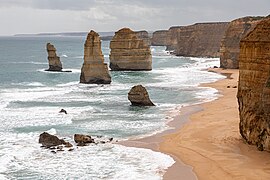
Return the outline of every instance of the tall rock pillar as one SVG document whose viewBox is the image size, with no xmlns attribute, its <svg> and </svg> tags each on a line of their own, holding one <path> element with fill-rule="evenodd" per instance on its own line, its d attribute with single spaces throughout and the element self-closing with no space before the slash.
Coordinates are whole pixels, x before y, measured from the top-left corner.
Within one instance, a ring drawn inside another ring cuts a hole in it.
<svg viewBox="0 0 270 180">
<path fill-rule="evenodd" d="M 94 84 L 110 84 L 111 82 L 111 77 L 109 73 L 108 68 L 106 63 L 104 63 L 104 57 L 101 50 L 101 43 L 99 35 L 94 31 L 92 29 L 88 35 L 84 45 L 84 62 L 81 71 L 80 81 L 81 83 Z"/>
<path fill-rule="evenodd" d="M 245 37 L 241 40 L 240 45 L 239 68 L 239 79 L 238 100 L 239 106 L 240 122 L 239 126 L 242 137 L 250 144 L 256 145 L 259 150 L 263 150 L 270 151 L 270 18 L 266 18 L 258 23 L 256 27 Z"/>
<path fill-rule="evenodd" d="M 60 60 L 60 58 L 61 57 L 57 56 L 56 52 L 56 48 L 54 47 L 55 46 L 49 43 L 47 43 L 46 47 L 48 55 L 49 69 L 45 71 L 62 71 L 62 64 Z"/>
</svg>

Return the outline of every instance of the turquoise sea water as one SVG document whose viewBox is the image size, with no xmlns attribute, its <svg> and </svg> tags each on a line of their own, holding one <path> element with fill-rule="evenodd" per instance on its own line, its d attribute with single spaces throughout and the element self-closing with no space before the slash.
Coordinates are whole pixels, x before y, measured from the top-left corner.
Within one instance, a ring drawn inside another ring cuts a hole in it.
<svg viewBox="0 0 270 180">
<path fill-rule="evenodd" d="M 215 89 L 197 87 L 200 83 L 214 81 L 223 77 L 216 74 L 201 70 L 219 64 L 218 59 L 175 57 L 166 52 L 164 47 L 151 47 L 153 58 L 153 70 L 144 72 L 111 72 L 112 84 L 108 85 L 88 85 L 79 83 L 80 69 L 83 62 L 83 51 L 84 37 L 0 37 L 0 178 L 13 179 L 161 179 L 165 169 L 173 164 L 173 159 L 167 155 L 145 149 L 125 147 L 120 145 L 108 144 L 91 146 L 75 149 L 76 151 L 53 154 L 48 150 L 41 149 L 38 140 L 39 134 L 44 131 L 48 131 L 72 142 L 73 133 L 82 133 L 111 137 L 120 140 L 142 137 L 159 132 L 167 128 L 167 123 L 172 117 L 176 107 L 211 100 L 217 96 Z M 142 108 L 131 106 L 127 98 L 127 94 L 131 87 L 140 83 L 146 87 L 152 100 L 157 106 Z M 54 44 L 61 59 L 64 69 L 72 70 L 72 73 L 59 73 L 43 71 L 48 68 L 47 55 L 45 48 L 47 42 Z M 105 62 L 109 63 L 109 41 L 103 41 L 102 46 Z M 67 115 L 57 113 L 63 108 L 68 111 Z"/>
</svg>

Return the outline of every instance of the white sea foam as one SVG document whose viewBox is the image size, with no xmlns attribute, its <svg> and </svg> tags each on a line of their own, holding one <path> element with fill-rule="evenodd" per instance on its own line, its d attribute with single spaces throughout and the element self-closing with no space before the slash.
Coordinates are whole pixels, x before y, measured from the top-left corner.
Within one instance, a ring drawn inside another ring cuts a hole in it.
<svg viewBox="0 0 270 180">
<path fill-rule="evenodd" d="M 218 60 L 212 59 L 177 57 L 170 55 L 164 48 L 152 47 L 154 62 L 157 67 L 146 73 L 140 71 L 136 77 L 137 72 L 116 72 L 112 73 L 113 82 L 109 85 L 97 85 L 81 84 L 73 78 L 69 81 L 58 81 L 48 76 L 48 84 L 55 84 L 48 86 L 44 83 L 36 82 L 23 83 L 19 85 L 27 87 L 9 87 L 0 91 L 0 112 L 1 116 L 0 131 L 0 174 L 8 175 L 2 178 L 13 179 L 27 178 L 34 179 L 52 179 L 56 177 L 60 179 L 68 178 L 75 179 L 83 177 L 87 179 L 160 179 L 165 169 L 173 163 L 172 158 L 166 155 L 148 150 L 109 144 L 77 148 L 71 152 L 60 152 L 53 154 L 48 150 L 40 149 L 38 142 L 38 135 L 45 130 L 60 137 L 67 137 L 71 142 L 72 134 L 86 132 L 113 137 L 119 140 L 149 136 L 168 129 L 167 124 L 171 119 L 185 94 L 194 101 L 201 102 L 211 100 L 218 96 L 214 89 L 196 87 L 202 82 L 211 82 L 221 78 L 221 76 L 200 70 L 213 65 L 218 65 Z M 149 93 L 156 106 L 144 108 L 131 107 L 127 97 L 128 90 L 138 82 L 149 88 Z M 75 76 L 80 73 L 81 69 L 71 69 L 72 73 L 65 77 Z M 66 109 L 69 114 L 58 113 L 62 108 Z M 44 73 L 52 73 L 42 70 L 37 70 Z M 83 58 L 83 55 L 76 58 Z"/>
<path fill-rule="evenodd" d="M 79 83 L 79 81 L 72 81 L 74 82 L 63 83 L 65 84 L 61 84 L 55 85 L 59 87 L 64 87 L 77 86 Z"/>
<path fill-rule="evenodd" d="M 67 58 L 68 56 L 69 55 L 63 54 L 62 53 L 61 57 Z"/>
<path fill-rule="evenodd" d="M 73 58 L 78 59 L 83 59 L 84 56 L 76 56 Z"/>
<path fill-rule="evenodd" d="M 152 151 L 148 149 L 135 148 L 131 147 L 125 147 L 120 145 L 112 144 L 95 145 L 76 148 L 70 152 L 67 151 L 54 154 L 48 150 L 40 148 L 38 142 L 38 134 L 24 134 L 11 134 L 3 140 L 3 136 L 0 137 L 1 143 L 6 142 L 1 144 L 0 155 L 0 164 L 1 174 L 6 174 L 6 179 L 18 179 L 22 178 L 43 179 L 53 179 L 56 177 L 59 179 L 63 179 L 68 178 L 75 179 L 83 177 L 86 179 L 135 179 L 161 179 L 166 169 L 172 165 L 174 161 L 170 156 L 157 152 Z"/>
<path fill-rule="evenodd" d="M 39 82 L 24 82 L 20 83 L 11 83 L 11 85 L 19 86 L 17 85 L 22 86 L 31 86 L 36 87 L 34 86 L 39 87 L 44 87 L 45 85 Z"/>
</svg>

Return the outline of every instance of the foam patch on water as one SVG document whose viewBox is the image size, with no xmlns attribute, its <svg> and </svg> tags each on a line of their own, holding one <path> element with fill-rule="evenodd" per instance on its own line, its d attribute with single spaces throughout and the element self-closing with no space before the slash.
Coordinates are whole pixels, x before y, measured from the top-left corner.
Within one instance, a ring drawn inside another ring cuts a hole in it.
<svg viewBox="0 0 270 180">
<path fill-rule="evenodd" d="M 45 85 L 39 82 L 23 82 L 21 83 L 11 83 L 12 85 L 17 86 L 27 86 L 40 87 L 44 87 Z"/>
<path fill-rule="evenodd" d="M 86 179 L 113 179 L 117 180 L 122 179 L 152 179 L 157 180 L 162 179 L 162 176 L 167 168 L 174 164 L 174 160 L 170 156 L 157 152 L 151 150 L 131 147 L 127 147 L 115 144 L 92 145 L 84 147 L 79 147 L 70 152 L 66 151 L 63 152 L 51 153 L 50 150 L 42 149 L 38 143 L 38 134 L 22 134 L 18 135 L 14 134 L 9 134 L 8 138 L 3 139 L 3 136 L 0 137 L 1 146 L 0 151 L 0 172 L 6 179 L 18 179 L 22 178 L 27 179 L 67 179 L 65 178 L 77 179 L 83 177 Z"/>
</svg>

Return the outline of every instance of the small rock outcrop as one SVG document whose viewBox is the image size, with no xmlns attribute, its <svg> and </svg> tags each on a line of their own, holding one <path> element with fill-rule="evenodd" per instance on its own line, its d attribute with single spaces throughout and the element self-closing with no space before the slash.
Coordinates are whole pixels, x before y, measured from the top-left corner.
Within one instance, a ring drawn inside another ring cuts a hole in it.
<svg viewBox="0 0 270 180">
<path fill-rule="evenodd" d="M 47 148 L 49 148 L 53 146 L 56 146 L 64 144 L 64 145 L 68 143 L 66 142 L 62 139 L 60 139 L 56 136 L 50 134 L 46 132 L 42 132 L 44 133 L 40 134 L 39 139 L 39 143 L 43 144 L 41 145 Z"/>
<path fill-rule="evenodd" d="M 150 99 L 147 91 L 146 88 L 141 85 L 137 85 L 133 87 L 132 88 L 129 92 L 128 95 L 128 99 L 131 103 L 132 105 L 137 106 L 155 106 Z"/>
<path fill-rule="evenodd" d="M 148 44 L 142 39 L 138 38 L 138 37 L 135 32 L 128 28 L 124 28 L 116 32 L 113 38 L 110 43 L 111 52 L 110 55 L 110 67 L 112 71 L 117 71 L 126 70 L 135 71 L 152 70 L 152 57 L 150 48 Z"/>
<path fill-rule="evenodd" d="M 239 81 L 237 99 L 238 97 L 239 108 L 240 122 L 239 126 L 241 135 L 249 144 L 256 145 L 259 150 L 263 150 L 270 151 L 270 18 L 266 18 L 258 23 L 255 28 L 242 39 L 240 43 L 239 70 Z"/>
<path fill-rule="evenodd" d="M 220 66 L 221 68 L 234 69 L 238 69 L 239 67 L 239 61 L 238 63 L 240 48 L 240 40 L 244 37 L 252 30 L 253 30 L 257 23 L 261 20 L 262 20 L 262 17 L 243 17 L 245 18 L 240 18 L 232 21 L 229 25 L 221 42 L 220 53 Z"/>
<path fill-rule="evenodd" d="M 109 73 L 108 67 L 106 63 L 104 63 L 104 57 L 101 50 L 101 43 L 99 35 L 95 31 L 91 30 L 89 34 L 88 32 L 87 38 L 84 45 L 84 61 L 83 65 L 81 69 L 80 83 L 93 84 L 110 84 L 111 82 L 111 77 Z"/>
<path fill-rule="evenodd" d="M 92 136 L 80 134 L 75 134 L 74 136 L 74 140 L 77 144 L 79 146 L 84 146 L 90 143 L 96 143 L 93 141 L 95 140 L 90 137 Z"/>
<path fill-rule="evenodd" d="M 67 111 L 64 109 L 62 109 L 58 112 L 61 113 L 67 114 Z"/>
<path fill-rule="evenodd" d="M 62 64 L 60 60 L 60 58 L 61 57 L 57 56 L 56 52 L 56 48 L 54 47 L 55 46 L 49 43 L 47 43 L 46 47 L 48 55 L 49 67 L 50 68 L 45 71 L 62 71 Z"/>
</svg>

